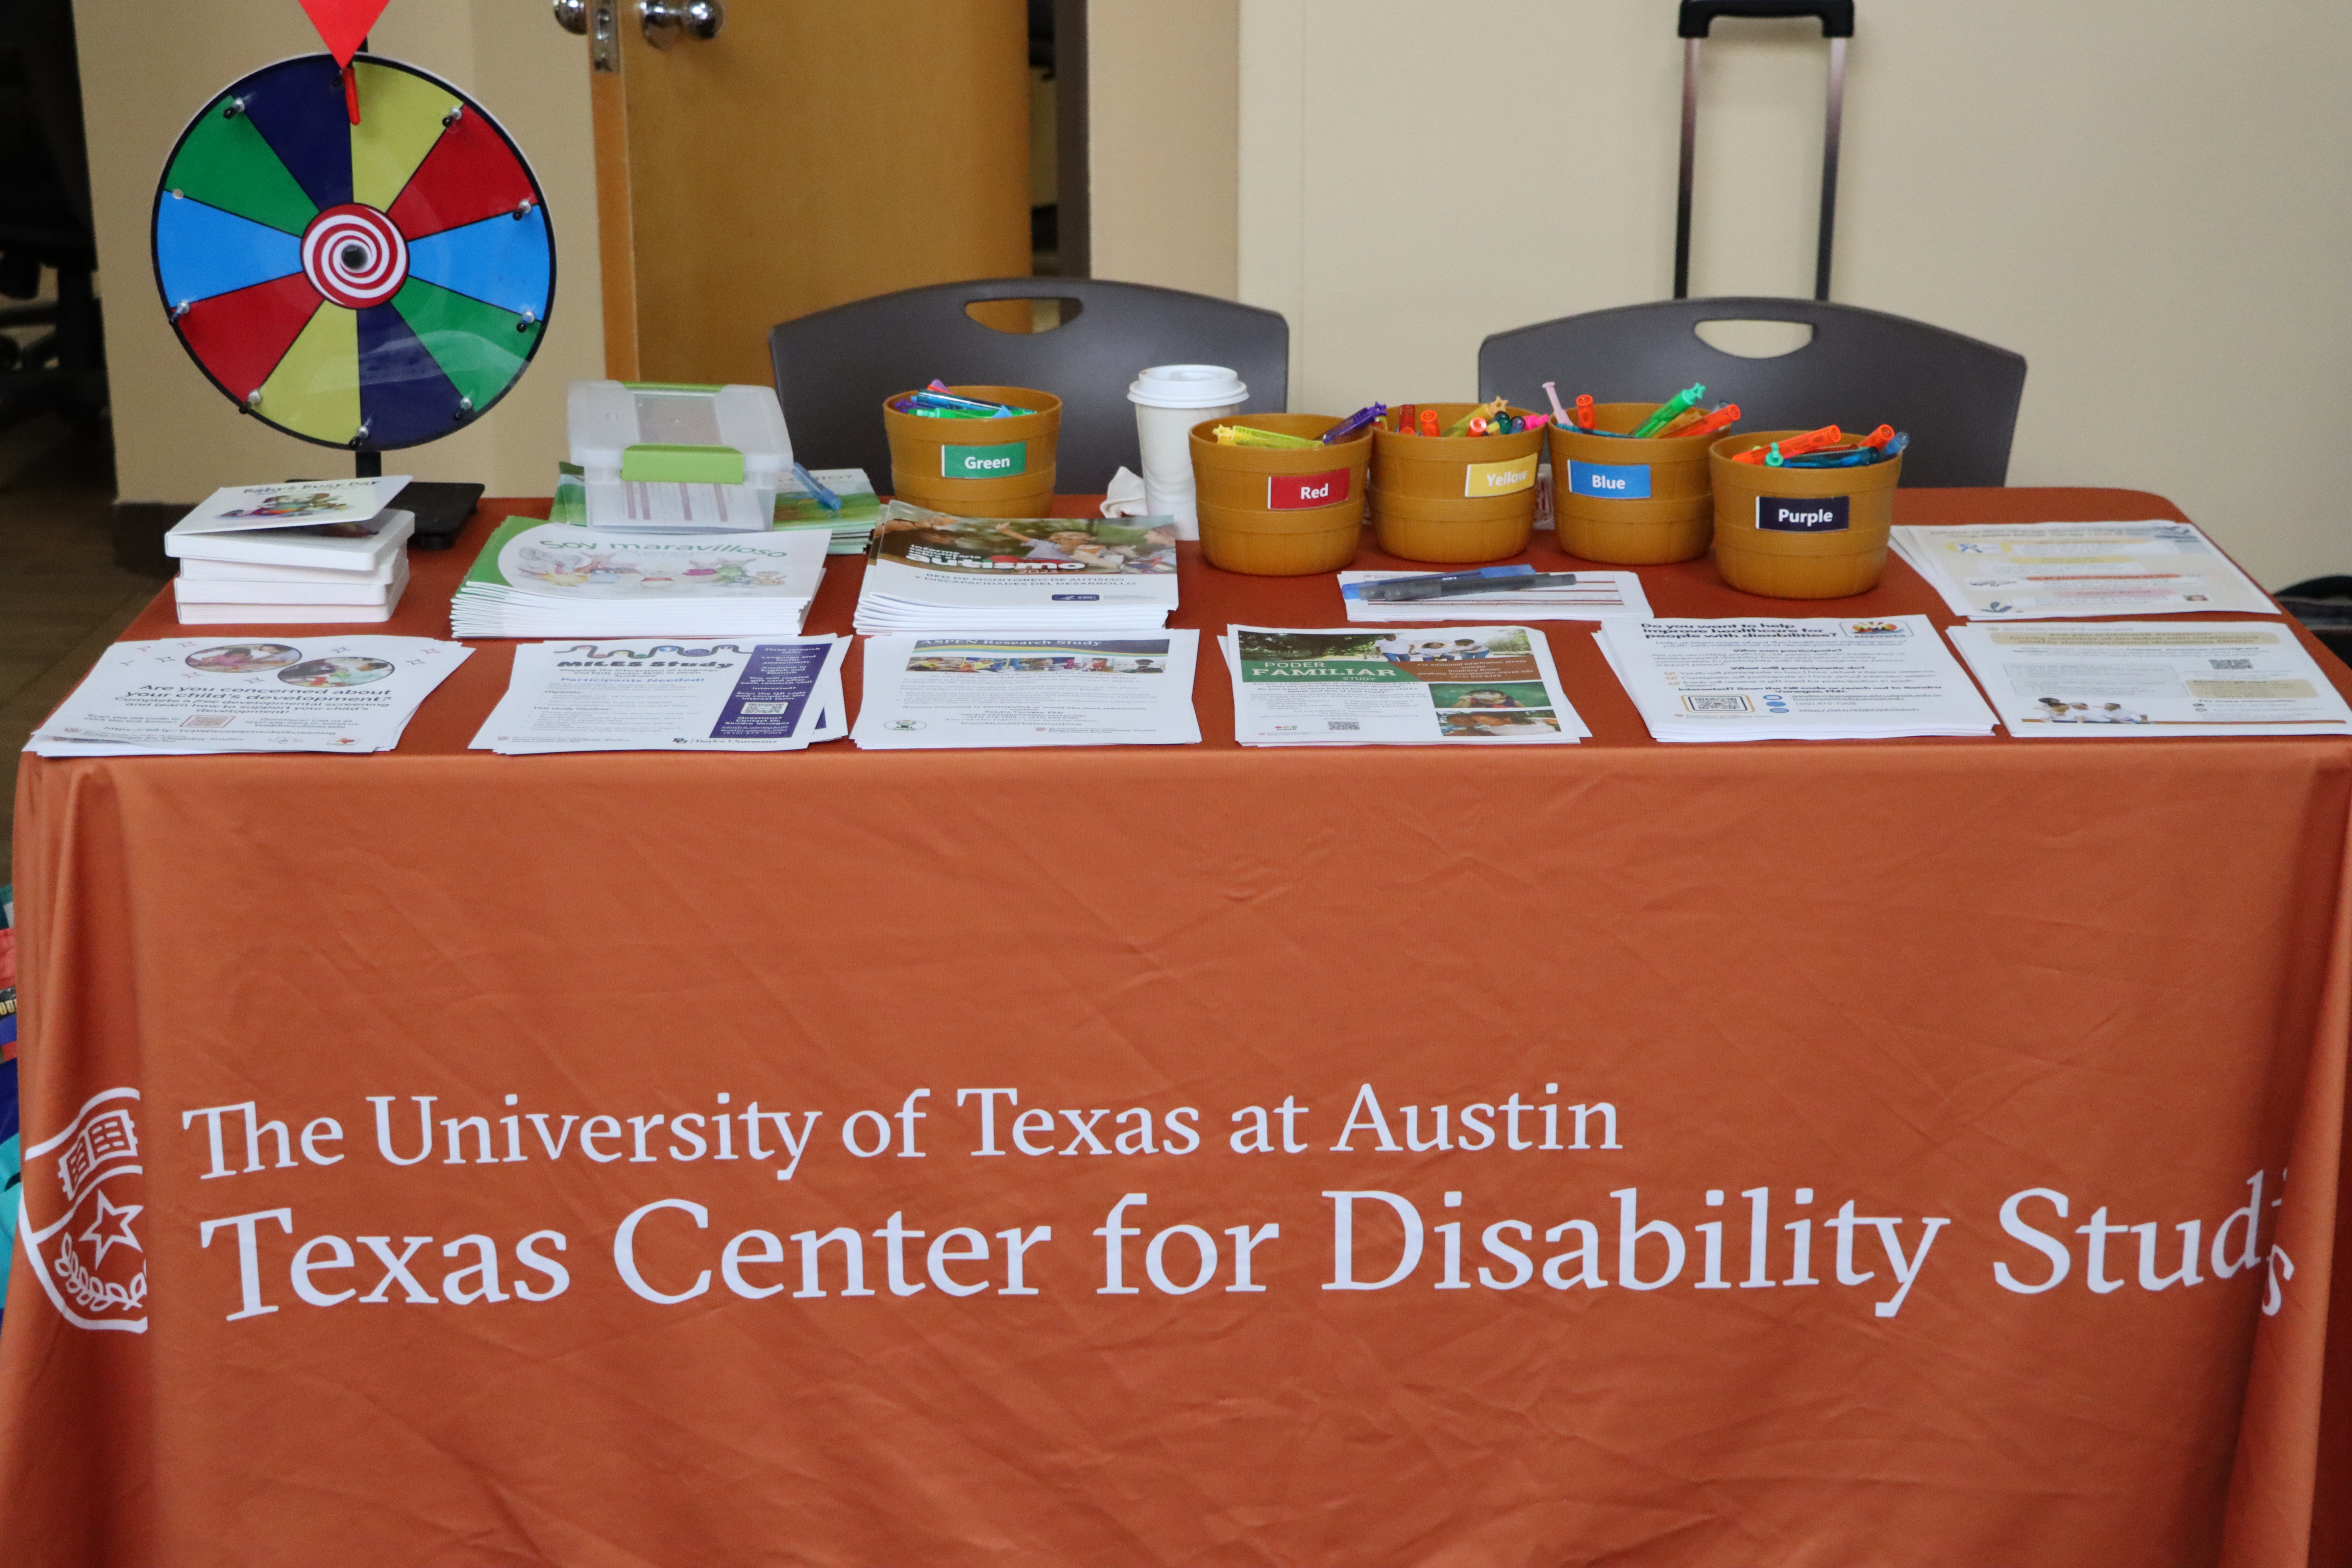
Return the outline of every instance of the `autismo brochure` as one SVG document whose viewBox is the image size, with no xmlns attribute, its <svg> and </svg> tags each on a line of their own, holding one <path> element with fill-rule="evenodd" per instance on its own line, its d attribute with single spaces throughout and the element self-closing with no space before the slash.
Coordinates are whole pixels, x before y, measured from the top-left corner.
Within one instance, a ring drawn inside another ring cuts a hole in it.
<svg viewBox="0 0 2352 1568">
<path fill-rule="evenodd" d="M 972 519 L 955 517 L 894 501 L 886 506 L 871 543 L 855 619 L 858 632 L 1159 629 L 1178 603 L 1174 521 L 1165 517 L 1129 519 Z"/>
<path fill-rule="evenodd" d="M 2284 622 L 2124 622 L 1956 626 L 1949 634 L 2013 735 L 2031 738 L 2336 734 L 2352 733 L 2352 710 Z"/>
<path fill-rule="evenodd" d="M 1192 699 L 1199 634 L 1191 630 L 1163 630 L 1124 637 L 1055 637 L 887 635 L 868 637 L 864 648 L 864 697 L 852 738 L 860 749 L 922 749 L 1072 745 L 1196 743 L 1202 739 Z"/>
<path fill-rule="evenodd" d="M 1349 628 L 1311 630 L 1233 626 L 1220 643 L 1234 684 L 1236 737 L 1243 745 L 1496 744 L 1573 742 L 1591 732 L 1564 695 L 1542 633 L 1526 626 L 1457 626 L 1375 631 Z"/>
<path fill-rule="evenodd" d="M 413 637 L 362 635 L 226 642 L 197 637 L 127 642 L 110 647 L 78 689 L 34 734 L 27 749 L 44 756 L 174 754 L 297 751 L 358 752 L 393 750 L 418 705 L 472 652 L 458 644 Z"/>
<path fill-rule="evenodd" d="M 584 637 L 797 635 L 822 577 L 825 539 L 815 531 L 716 536 L 642 535 L 512 517 L 492 533 L 452 602 L 455 635 Z"/>
<path fill-rule="evenodd" d="M 2028 620 L 2104 616 L 2226 612 L 2264 615 L 2280 614 L 2263 592 L 2192 523 L 2154 519 L 2141 521 L 1894 527 L 1889 535 L 1894 550 L 1939 593 L 1954 615 L 1971 620 Z"/>
<path fill-rule="evenodd" d="M 1612 620 L 1595 634 L 1603 655 L 1633 701 L 1654 738 L 1662 742 L 1734 742 L 1771 739 L 1856 739 L 1989 734 L 1994 718 L 1926 616 Z"/>
<path fill-rule="evenodd" d="M 849 638 L 819 637 L 709 643 L 593 640 L 527 644 L 518 647 L 508 689 L 470 743 L 472 748 L 509 755 L 597 751 L 761 752 L 795 750 L 843 734 L 840 672 Z"/>
</svg>

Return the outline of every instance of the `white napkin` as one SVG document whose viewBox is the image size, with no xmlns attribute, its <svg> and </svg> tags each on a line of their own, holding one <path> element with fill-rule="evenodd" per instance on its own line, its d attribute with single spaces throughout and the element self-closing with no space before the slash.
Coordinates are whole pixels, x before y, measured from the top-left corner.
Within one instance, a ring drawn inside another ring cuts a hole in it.
<svg viewBox="0 0 2352 1568">
<path fill-rule="evenodd" d="M 1148 515 L 1144 479 L 1122 465 L 1117 470 L 1109 482 L 1105 498 L 1100 507 L 1100 514 L 1107 519 Z"/>
</svg>

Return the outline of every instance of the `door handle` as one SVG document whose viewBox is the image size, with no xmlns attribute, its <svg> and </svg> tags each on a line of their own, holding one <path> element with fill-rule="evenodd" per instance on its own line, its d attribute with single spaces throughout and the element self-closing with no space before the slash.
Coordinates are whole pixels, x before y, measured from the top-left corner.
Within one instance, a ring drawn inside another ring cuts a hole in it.
<svg viewBox="0 0 2352 1568">
<path fill-rule="evenodd" d="M 640 0 L 639 9 L 642 31 L 650 44 L 658 48 L 667 48 L 679 34 L 704 40 L 714 39 L 724 27 L 725 11 L 720 0 Z"/>
</svg>

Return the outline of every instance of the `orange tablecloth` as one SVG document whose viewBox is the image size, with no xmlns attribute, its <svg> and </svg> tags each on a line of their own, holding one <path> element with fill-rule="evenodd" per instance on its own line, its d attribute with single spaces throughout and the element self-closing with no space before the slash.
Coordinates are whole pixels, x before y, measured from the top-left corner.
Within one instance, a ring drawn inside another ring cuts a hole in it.
<svg viewBox="0 0 2352 1568">
<path fill-rule="evenodd" d="M 2127 1564 L 2342 1561 L 2341 1520 L 2314 1516 L 2323 1452 L 2343 1454 L 2343 1405 L 2321 1399 L 2345 1097 L 2352 745 L 2322 738 L 1654 746 L 1581 626 L 1555 624 L 1552 650 L 1594 740 L 1571 749 L 1241 751 L 1214 655 L 1199 676 L 1202 747 L 505 759 L 463 750 L 504 685 L 509 655 L 486 643 L 385 756 L 26 762 L 19 794 L 26 1218 L 0 1349 L 0 1560 L 18 1564 L 1268 1563 Z M 1235 579 L 1185 561 L 1183 626 L 1339 624 L 1332 582 Z M 2179 515 L 2135 491 L 1904 491 L 1899 516 L 1925 522 Z M 1660 614 L 1806 613 L 1732 594 L 1704 562 L 1643 572 Z M 446 601 L 487 520 L 452 556 L 424 556 L 394 632 L 446 636 Z M 1901 564 L 1851 613 L 1943 611 Z M 835 563 L 811 626 L 845 630 L 858 566 Z M 161 605 L 127 635 L 182 636 Z"/>
</svg>

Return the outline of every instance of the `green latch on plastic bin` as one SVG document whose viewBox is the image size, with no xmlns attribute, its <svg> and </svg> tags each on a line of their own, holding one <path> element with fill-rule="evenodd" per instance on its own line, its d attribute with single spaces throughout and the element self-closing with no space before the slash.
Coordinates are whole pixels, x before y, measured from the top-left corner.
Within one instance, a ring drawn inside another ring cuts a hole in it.
<svg viewBox="0 0 2352 1568">
<path fill-rule="evenodd" d="M 660 444 L 636 444 L 623 449 L 621 477 L 625 481 L 702 483 L 740 486 L 745 482 L 745 460 L 740 449 L 722 446 Z"/>
</svg>

